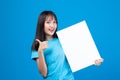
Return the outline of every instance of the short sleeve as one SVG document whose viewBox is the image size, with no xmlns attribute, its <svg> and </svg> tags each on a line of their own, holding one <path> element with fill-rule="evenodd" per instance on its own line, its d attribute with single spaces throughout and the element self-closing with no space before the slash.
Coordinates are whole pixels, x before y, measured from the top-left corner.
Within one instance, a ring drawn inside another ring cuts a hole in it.
<svg viewBox="0 0 120 80">
<path fill-rule="evenodd" d="M 32 51 L 31 59 L 33 59 L 33 60 L 39 57 L 38 55 L 38 51 Z"/>
</svg>

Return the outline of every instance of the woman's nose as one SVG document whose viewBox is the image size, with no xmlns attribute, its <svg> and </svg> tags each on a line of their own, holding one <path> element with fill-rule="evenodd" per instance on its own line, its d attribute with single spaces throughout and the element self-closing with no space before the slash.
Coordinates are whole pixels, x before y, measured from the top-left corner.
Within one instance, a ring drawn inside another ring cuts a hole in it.
<svg viewBox="0 0 120 80">
<path fill-rule="evenodd" d="M 54 27 L 54 23 L 52 23 L 51 22 L 50 27 Z"/>
</svg>

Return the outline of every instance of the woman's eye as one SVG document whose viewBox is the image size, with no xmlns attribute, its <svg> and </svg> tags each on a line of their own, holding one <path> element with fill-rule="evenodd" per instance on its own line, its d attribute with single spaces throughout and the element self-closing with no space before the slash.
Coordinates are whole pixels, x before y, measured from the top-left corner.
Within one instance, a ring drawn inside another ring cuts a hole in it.
<svg viewBox="0 0 120 80">
<path fill-rule="evenodd" d="M 56 23 L 56 21 L 53 22 Z"/>
<path fill-rule="evenodd" d="M 45 22 L 49 24 L 51 22 Z"/>
</svg>

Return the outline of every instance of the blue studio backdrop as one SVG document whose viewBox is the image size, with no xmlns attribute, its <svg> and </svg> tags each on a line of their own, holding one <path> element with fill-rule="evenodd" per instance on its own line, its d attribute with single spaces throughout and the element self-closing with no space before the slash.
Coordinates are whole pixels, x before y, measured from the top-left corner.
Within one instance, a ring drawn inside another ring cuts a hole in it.
<svg viewBox="0 0 120 80">
<path fill-rule="evenodd" d="M 42 80 L 42 78 L 38 71 L 35 61 L 31 60 L 31 47 L 35 34 L 38 17 L 40 13 L 44 10 L 51 10 L 56 13 L 58 20 L 59 23 L 58 28 L 60 30 L 72 25 L 85 19 L 87 23 L 91 33 L 93 37 L 100 54 L 104 59 L 104 61 L 101 66 L 95 67 L 97 66 L 91 66 L 82 70 L 78 71 L 74 73 L 75 79 L 76 80 L 116 80 L 114 79 L 120 80 L 120 75 L 119 77 L 120 71 L 120 59 L 119 61 L 120 55 L 120 1 L 118 0 L 0 0 L 0 80 Z"/>
</svg>

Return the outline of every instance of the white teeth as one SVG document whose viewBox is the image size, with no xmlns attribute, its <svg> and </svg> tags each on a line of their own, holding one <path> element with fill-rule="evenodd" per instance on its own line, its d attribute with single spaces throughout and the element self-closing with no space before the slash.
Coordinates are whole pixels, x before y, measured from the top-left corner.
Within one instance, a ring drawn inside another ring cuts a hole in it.
<svg viewBox="0 0 120 80">
<path fill-rule="evenodd" d="M 49 30 L 53 30 L 55 29 L 51 29 Z"/>
<path fill-rule="evenodd" d="M 53 32 L 55 30 L 53 29 L 49 29 L 50 32 Z"/>
</svg>

